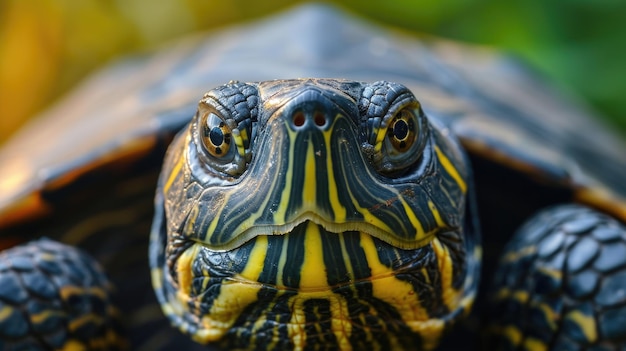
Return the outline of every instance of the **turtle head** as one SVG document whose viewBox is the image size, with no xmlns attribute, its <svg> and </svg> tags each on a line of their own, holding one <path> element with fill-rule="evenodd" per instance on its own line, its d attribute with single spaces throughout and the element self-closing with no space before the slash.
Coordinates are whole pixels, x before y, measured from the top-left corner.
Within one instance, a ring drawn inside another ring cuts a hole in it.
<svg viewBox="0 0 626 351">
<path fill-rule="evenodd" d="M 469 178 L 464 158 L 457 144 L 426 118 L 417 100 L 405 86 L 388 82 L 362 83 L 337 80 L 305 79 L 247 83 L 232 82 L 206 93 L 189 127 L 178 135 L 167 154 L 158 188 L 150 254 L 155 289 L 166 314 L 184 331 L 200 342 L 222 342 L 229 347 L 256 344 L 283 349 L 321 341 L 337 345 L 385 341 L 407 346 L 418 343 L 427 348 L 434 346 L 445 328 L 470 307 L 476 288 L 475 232 L 467 225 L 466 207 Z"/>
</svg>

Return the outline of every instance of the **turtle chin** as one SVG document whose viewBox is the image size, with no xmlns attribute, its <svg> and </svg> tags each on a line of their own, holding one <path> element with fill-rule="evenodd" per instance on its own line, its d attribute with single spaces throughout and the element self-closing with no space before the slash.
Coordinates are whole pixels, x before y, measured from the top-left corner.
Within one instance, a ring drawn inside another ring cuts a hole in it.
<svg viewBox="0 0 626 351">
<path fill-rule="evenodd" d="M 324 226 L 308 220 L 296 225 L 291 232 L 280 235 L 259 235 L 232 250 L 214 250 L 200 243 L 188 242 L 176 257 L 170 257 L 169 281 L 173 284 L 169 305 L 181 318 L 172 320 L 199 342 L 225 342 L 231 347 L 237 344 L 242 335 L 251 340 L 241 341 L 243 345 L 266 343 L 279 340 L 299 340 L 330 337 L 344 342 L 360 333 L 372 338 L 397 338 L 402 344 L 413 345 L 417 343 L 435 345 L 448 325 L 470 307 L 473 296 L 467 295 L 463 288 L 465 276 L 463 245 L 456 232 L 436 236 L 430 244 L 414 250 L 399 249 L 367 233 L 359 231 L 329 232 Z M 283 332 L 289 334 L 288 338 L 276 337 Z"/>
</svg>

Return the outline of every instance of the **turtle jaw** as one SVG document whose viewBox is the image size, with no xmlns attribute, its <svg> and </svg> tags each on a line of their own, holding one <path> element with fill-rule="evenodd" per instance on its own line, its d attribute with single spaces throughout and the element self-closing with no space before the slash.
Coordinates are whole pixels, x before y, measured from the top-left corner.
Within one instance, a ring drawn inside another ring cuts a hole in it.
<svg viewBox="0 0 626 351">
<path fill-rule="evenodd" d="M 175 283 L 176 303 L 194 323 L 194 337 L 201 342 L 213 342 L 239 333 L 256 334 L 269 331 L 255 330 L 262 327 L 262 320 L 276 320 L 278 325 L 296 331 L 303 326 L 295 321 L 312 318 L 307 309 L 313 303 L 330 307 L 327 312 L 319 312 L 318 317 L 343 326 L 329 329 L 338 337 L 349 338 L 352 327 L 372 332 L 383 325 L 393 325 L 400 330 L 406 328 L 419 334 L 422 341 L 434 345 L 447 326 L 469 309 L 474 294 L 464 290 L 466 277 L 465 264 L 466 255 L 458 233 L 446 233 L 436 236 L 429 244 L 414 250 L 398 249 L 364 232 L 348 231 L 337 233 L 326 231 L 322 225 L 307 220 L 297 225 L 291 232 L 281 235 L 259 235 L 234 250 L 224 251 L 213 250 L 201 243 L 190 242 L 175 260 L 170 272 Z M 260 317 L 257 326 L 243 321 Z M 441 282 L 437 287 L 432 287 L 432 281 Z"/>
</svg>

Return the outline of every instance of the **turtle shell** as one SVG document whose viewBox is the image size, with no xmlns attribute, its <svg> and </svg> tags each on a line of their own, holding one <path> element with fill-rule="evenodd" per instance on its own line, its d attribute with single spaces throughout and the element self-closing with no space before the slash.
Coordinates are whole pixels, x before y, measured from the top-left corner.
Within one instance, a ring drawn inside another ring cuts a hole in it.
<svg viewBox="0 0 626 351">
<path fill-rule="evenodd" d="M 446 133 L 457 134 L 475 166 L 476 190 L 481 218 L 487 233 L 507 232 L 532 212 L 549 203 L 574 201 L 591 205 L 626 221 L 626 158 L 624 143 L 596 121 L 586 108 L 557 93 L 513 59 L 490 50 L 432 38 L 416 38 L 401 32 L 379 27 L 327 6 L 305 5 L 267 19 L 181 40 L 149 54 L 124 59 L 90 77 L 73 92 L 16 134 L 0 151 L 0 248 L 44 234 L 90 248 L 107 269 L 126 270 L 116 282 L 128 282 L 142 273 L 149 280 L 145 257 L 154 190 L 162 158 L 169 141 L 191 119 L 204 92 L 231 80 L 250 81 L 310 77 L 328 77 L 364 81 L 388 80 L 406 85 L 420 101 L 426 114 L 442 125 Z M 111 244 L 104 243 L 103 236 L 129 232 L 131 225 L 134 231 L 146 233 L 142 238 L 126 237 Z M 107 227 L 94 236 L 94 228 Z M 126 268 L 142 265 L 136 270 Z"/>
<path fill-rule="evenodd" d="M 390 80 L 407 85 L 422 103 L 427 114 L 440 118 L 457 134 L 469 151 L 532 176 L 575 190 L 575 199 L 601 208 L 626 220 L 625 196 L 626 156 L 623 143 L 598 124 L 585 108 L 557 94 L 511 58 L 488 50 L 430 38 L 421 40 L 367 23 L 332 8 L 319 5 L 306 5 L 271 18 L 209 34 L 204 34 L 182 40 L 154 53 L 125 59 L 101 71 L 83 83 L 71 94 L 31 123 L 4 146 L 0 154 L 0 226 L 50 211 L 56 204 L 40 194 L 47 189 L 62 189 L 87 173 L 102 172 L 103 167 L 131 170 L 137 160 L 163 153 L 157 149 L 190 119 L 203 92 L 230 80 L 253 81 L 300 77 L 334 77 L 363 81 Z"/>
</svg>

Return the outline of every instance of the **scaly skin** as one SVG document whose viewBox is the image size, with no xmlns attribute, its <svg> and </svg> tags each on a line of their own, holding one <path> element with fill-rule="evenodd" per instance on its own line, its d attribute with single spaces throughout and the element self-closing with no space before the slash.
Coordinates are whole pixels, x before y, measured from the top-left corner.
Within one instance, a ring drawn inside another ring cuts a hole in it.
<svg viewBox="0 0 626 351">
<path fill-rule="evenodd" d="M 478 242 L 470 218 L 466 218 L 466 198 L 470 181 L 462 154 L 456 143 L 442 136 L 440 130 L 425 117 L 413 95 L 400 84 L 381 82 L 370 84 L 332 80 L 293 80 L 258 83 L 230 83 L 206 94 L 192 123 L 173 143 L 166 158 L 158 192 L 151 247 L 151 262 L 156 292 L 167 316 L 183 331 L 201 343 L 216 343 L 227 349 L 308 349 L 315 347 L 334 349 L 433 349 L 444 333 L 469 309 L 475 296 L 479 257 Z"/>
<path fill-rule="evenodd" d="M 16 247 L 0 253 L 0 350 L 126 350 L 128 346 L 123 336 L 119 312 L 111 305 L 111 287 L 99 266 L 93 259 L 77 249 L 46 239 L 41 239 L 25 245 Z"/>
</svg>

